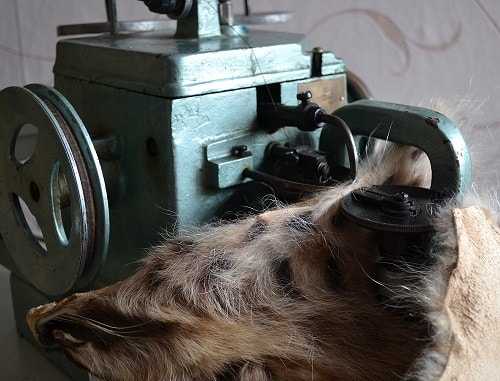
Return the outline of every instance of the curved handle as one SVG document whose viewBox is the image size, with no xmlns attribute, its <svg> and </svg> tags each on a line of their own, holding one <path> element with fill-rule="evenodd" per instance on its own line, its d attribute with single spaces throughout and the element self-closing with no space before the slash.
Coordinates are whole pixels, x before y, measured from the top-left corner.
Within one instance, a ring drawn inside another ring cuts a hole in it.
<svg viewBox="0 0 500 381">
<path fill-rule="evenodd" d="M 369 136 L 419 148 L 425 152 L 430 160 L 432 171 L 432 177 L 431 190 L 456 194 L 467 193 L 471 185 L 471 160 L 469 151 L 461 133 L 454 123 L 444 115 L 435 111 L 424 108 L 370 100 L 360 100 L 336 110 L 333 114 L 344 120 L 350 128 L 354 136 Z M 331 151 L 331 145 L 335 140 L 335 132 L 326 125 L 320 138 L 320 149 L 327 152 Z"/>
</svg>

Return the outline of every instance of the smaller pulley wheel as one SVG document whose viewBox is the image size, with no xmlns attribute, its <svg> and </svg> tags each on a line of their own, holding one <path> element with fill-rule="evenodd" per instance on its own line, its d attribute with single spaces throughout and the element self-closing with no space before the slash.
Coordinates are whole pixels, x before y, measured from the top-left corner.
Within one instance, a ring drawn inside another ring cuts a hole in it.
<svg viewBox="0 0 500 381">
<path fill-rule="evenodd" d="M 407 186 L 383 185 L 378 185 L 370 187 L 357 189 L 342 199 L 342 214 L 355 223 L 370 230 L 382 232 L 405 233 L 421 233 L 431 231 L 433 218 L 444 198 L 441 193 L 423 188 Z"/>
<path fill-rule="evenodd" d="M 90 138 L 80 118 L 66 99 L 54 89 L 41 85 L 29 85 L 24 88 L 10 87 L 0 91 L 0 209 L 2 213 L 0 220 L 0 232 L 9 253 L 20 275 L 42 292 L 49 295 L 60 295 L 85 286 L 93 279 L 106 257 L 109 233 L 109 215 L 106 192 L 102 172 Z M 28 127 L 35 132 L 36 142 L 25 156 L 21 152 L 22 131 Z"/>
</svg>

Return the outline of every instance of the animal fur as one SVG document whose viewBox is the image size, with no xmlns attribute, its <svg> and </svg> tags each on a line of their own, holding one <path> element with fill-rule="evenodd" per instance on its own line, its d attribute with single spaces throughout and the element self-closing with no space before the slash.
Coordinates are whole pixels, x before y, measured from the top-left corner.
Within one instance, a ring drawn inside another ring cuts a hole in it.
<svg viewBox="0 0 500 381">
<path fill-rule="evenodd" d="M 445 364 L 449 330 L 440 307 L 451 268 L 456 257 L 456 238 L 452 230 L 451 204 L 443 207 L 435 221 L 436 231 L 432 253 L 435 259 L 435 266 L 425 272 L 407 267 L 408 284 L 395 294 L 399 304 L 408 308 L 394 308 L 380 299 L 374 252 L 375 234 L 344 219 L 340 213 L 340 200 L 355 188 L 386 183 L 429 187 L 431 175 L 428 160 L 411 147 L 383 145 L 362 165 L 355 183 L 332 188 L 305 202 L 268 211 L 239 221 L 196 229 L 186 234 L 168 238 L 163 244 L 150 250 L 141 268 L 128 279 L 100 290 L 73 295 L 61 301 L 36 308 L 29 312 L 28 321 L 35 336 L 44 345 L 61 349 L 76 363 L 105 381 L 214 380 L 266 381 L 274 380 L 386 380 L 413 377 L 424 380 L 440 372 Z"/>
</svg>

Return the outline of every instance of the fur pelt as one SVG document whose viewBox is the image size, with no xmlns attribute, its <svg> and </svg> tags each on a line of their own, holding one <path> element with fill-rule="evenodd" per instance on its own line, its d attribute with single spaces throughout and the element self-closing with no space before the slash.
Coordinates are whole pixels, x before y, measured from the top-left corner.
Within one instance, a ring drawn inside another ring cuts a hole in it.
<svg viewBox="0 0 500 381">
<path fill-rule="evenodd" d="M 449 202 L 436 215 L 430 255 L 434 258 L 431 268 L 417 269 L 408 264 L 403 272 L 407 283 L 394 290 L 393 301 L 380 300 L 380 288 L 385 286 L 377 278 L 374 233 L 358 226 L 340 216 L 340 200 L 354 189 L 377 184 L 395 184 L 429 187 L 431 175 L 428 159 L 414 148 L 381 143 L 360 167 L 356 182 L 332 188 L 301 203 L 279 207 L 241 220 L 198 228 L 166 239 L 164 243 L 149 250 L 141 268 L 128 279 L 100 290 L 73 295 L 59 302 L 38 307 L 30 311 L 27 319 L 35 337 L 44 345 L 61 349 L 76 363 L 105 381 L 214 380 L 264 381 L 269 380 L 384 380 L 410 378 L 425 380 L 438 379 L 445 365 L 451 341 L 449 321 L 442 307 L 450 275 L 456 261 L 457 243 L 452 214 L 453 209 L 462 206 Z M 494 212 L 489 215 L 498 224 Z"/>
</svg>

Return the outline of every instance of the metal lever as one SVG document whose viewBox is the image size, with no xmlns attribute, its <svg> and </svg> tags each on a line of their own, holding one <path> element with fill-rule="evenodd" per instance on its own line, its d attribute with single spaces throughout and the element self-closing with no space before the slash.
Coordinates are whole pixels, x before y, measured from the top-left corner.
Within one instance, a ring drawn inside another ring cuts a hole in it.
<svg viewBox="0 0 500 381">
<path fill-rule="evenodd" d="M 371 188 L 363 188 L 353 191 L 352 196 L 359 202 L 364 202 L 373 205 L 373 207 L 379 207 L 381 212 L 391 215 L 410 218 L 415 217 L 421 212 L 421 209 L 415 198 L 410 197 L 408 193 L 401 191 L 394 193 L 390 193 L 382 190 L 379 188 L 373 187 Z"/>
</svg>

